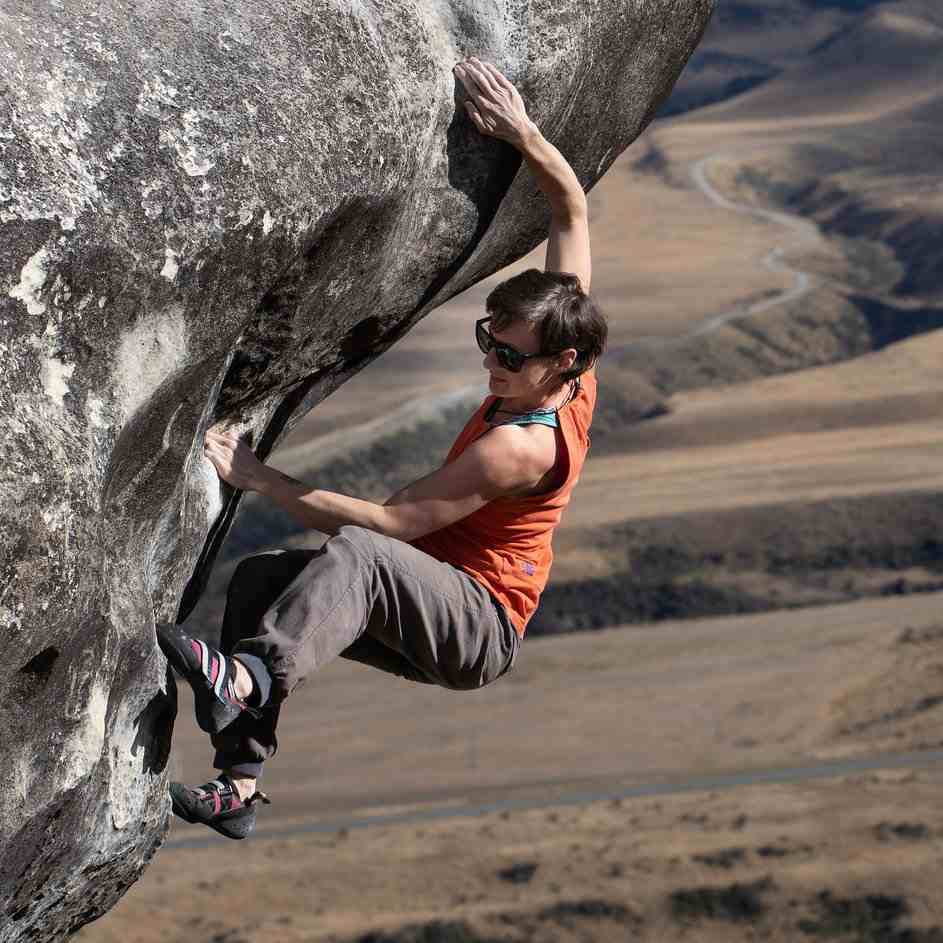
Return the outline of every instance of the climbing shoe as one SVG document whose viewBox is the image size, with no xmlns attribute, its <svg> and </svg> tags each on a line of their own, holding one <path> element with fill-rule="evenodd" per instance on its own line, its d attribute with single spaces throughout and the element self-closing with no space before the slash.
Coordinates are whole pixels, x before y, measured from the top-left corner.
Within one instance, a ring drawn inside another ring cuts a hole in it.
<svg viewBox="0 0 943 943">
<path fill-rule="evenodd" d="M 254 830 L 256 819 L 255 804 L 260 801 L 270 805 L 270 801 L 264 793 L 257 791 L 245 801 L 241 800 L 233 782 L 225 773 L 198 788 L 171 781 L 170 790 L 173 813 L 191 824 L 204 824 L 230 839 L 244 839 Z"/>
<path fill-rule="evenodd" d="M 235 695 L 236 667 L 232 658 L 224 655 L 201 640 L 192 638 L 176 625 L 162 624 L 157 627 L 158 643 L 171 665 L 190 685 L 193 691 L 196 720 L 201 729 L 211 734 L 219 732 L 230 724 L 245 710 L 256 718 L 262 712 Z"/>
</svg>

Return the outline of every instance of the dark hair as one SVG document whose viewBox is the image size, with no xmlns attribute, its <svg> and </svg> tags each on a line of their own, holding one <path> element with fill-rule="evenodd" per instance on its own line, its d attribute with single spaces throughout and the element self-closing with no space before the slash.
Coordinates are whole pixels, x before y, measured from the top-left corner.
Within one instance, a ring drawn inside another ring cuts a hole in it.
<svg viewBox="0 0 943 943">
<path fill-rule="evenodd" d="M 539 352 L 546 355 L 558 354 L 569 347 L 579 351 L 572 367 L 560 375 L 563 381 L 574 379 L 590 368 L 605 349 L 608 330 L 606 320 L 591 297 L 583 291 L 578 277 L 570 273 L 542 271 L 532 268 L 508 279 L 493 289 L 486 299 L 486 310 L 492 318 L 492 326 L 500 331 L 517 322 L 524 322 L 535 326 L 540 344 Z"/>
</svg>

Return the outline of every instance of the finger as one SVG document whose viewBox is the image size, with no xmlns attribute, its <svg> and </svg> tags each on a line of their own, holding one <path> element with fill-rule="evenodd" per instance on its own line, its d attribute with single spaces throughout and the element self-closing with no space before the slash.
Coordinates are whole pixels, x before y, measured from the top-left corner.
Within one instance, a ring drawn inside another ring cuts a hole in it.
<svg viewBox="0 0 943 943">
<path fill-rule="evenodd" d="M 493 80 L 490 74 L 477 59 L 473 58 L 468 61 L 467 66 L 478 86 L 486 96 L 492 98 L 500 91 L 499 87 Z"/>
<path fill-rule="evenodd" d="M 474 98 L 485 98 L 491 94 L 490 81 L 487 76 L 470 58 L 459 64 L 460 71 L 459 75 L 467 89 Z"/>
<path fill-rule="evenodd" d="M 460 81 L 468 94 L 473 97 L 477 97 L 481 94 L 478 86 L 475 82 L 474 78 L 466 63 L 461 63 L 456 65 L 453 71 Z"/>
<path fill-rule="evenodd" d="M 517 93 L 517 90 L 513 83 L 502 74 L 496 67 L 489 63 L 485 63 L 486 67 L 494 82 L 501 88 L 513 95 Z"/>
<path fill-rule="evenodd" d="M 231 449 L 220 443 L 210 443 L 204 447 L 204 453 L 209 456 L 214 456 L 220 458 L 231 458 L 233 453 Z"/>
<path fill-rule="evenodd" d="M 473 103 L 469 101 L 470 102 L 465 102 L 465 106 L 474 124 L 481 131 L 485 133 L 486 129 L 481 115 L 478 111 Z"/>
<path fill-rule="evenodd" d="M 513 87 L 510 82 L 496 66 L 489 62 L 484 62 L 480 64 L 487 72 L 493 83 L 503 87 Z"/>
</svg>

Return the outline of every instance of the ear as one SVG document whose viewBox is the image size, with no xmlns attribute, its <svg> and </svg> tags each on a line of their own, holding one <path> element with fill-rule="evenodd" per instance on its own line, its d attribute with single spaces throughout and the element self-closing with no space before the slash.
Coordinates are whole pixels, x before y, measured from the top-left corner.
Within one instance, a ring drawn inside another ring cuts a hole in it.
<svg viewBox="0 0 943 943">
<path fill-rule="evenodd" d="M 578 351 L 573 348 L 567 348 L 561 352 L 558 356 L 556 364 L 562 370 L 569 370 L 574 364 L 578 355 Z"/>
</svg>

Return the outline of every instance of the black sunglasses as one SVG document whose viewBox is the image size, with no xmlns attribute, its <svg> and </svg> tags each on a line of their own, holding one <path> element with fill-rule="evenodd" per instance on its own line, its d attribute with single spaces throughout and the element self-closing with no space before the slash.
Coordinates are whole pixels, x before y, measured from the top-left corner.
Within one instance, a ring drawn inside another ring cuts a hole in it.
<svg viewBox="0 0 943 943">
<path fill-rule="evenodd" d="M 515 373 L 520 372 L 527 360 L 539 357 L 552 356 L 544 353 L 525 354 L 508 345 L 498 342 L 484 326 L 485 322 L 490 321 L 492 316 L 487 316 L 476 321 L 475 330 L 477 343 L 481 351 L 486 354 L 494 347 L 498 362 L 502 368 Z"/>
</svg>

